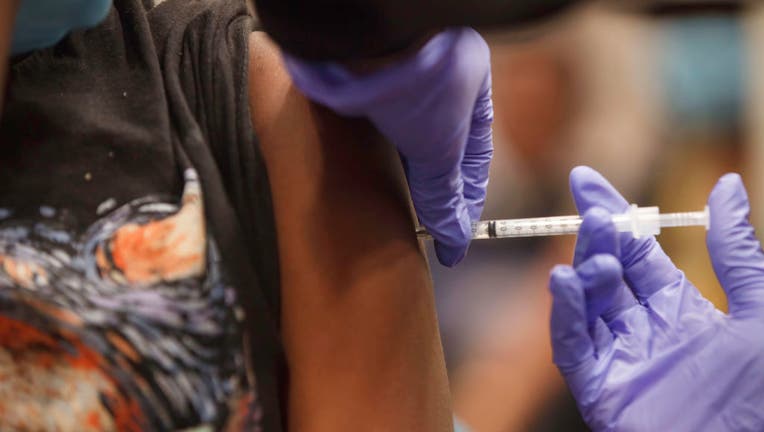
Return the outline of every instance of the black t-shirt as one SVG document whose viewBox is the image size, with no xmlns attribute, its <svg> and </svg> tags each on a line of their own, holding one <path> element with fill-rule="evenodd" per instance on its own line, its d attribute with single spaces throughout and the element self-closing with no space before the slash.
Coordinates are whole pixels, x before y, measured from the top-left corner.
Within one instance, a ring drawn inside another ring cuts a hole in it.
<svg viewBox="0 0 764 432">
<path fill-rule="evenodd" d="M 279 282 L 274 225 L 268 181 L 250 119 L 248 101 L 248 35 L 257 27 L 243 0 L 117 0 L 107 20 L 95 29 L 73 33 L 57 46 L 13 61 L 6 104 L 0 126 L 0 377 L 0 430 L 181 430 L 282 430 L 281 404 L 284 361 L 278 334 Z"/>
</svg>

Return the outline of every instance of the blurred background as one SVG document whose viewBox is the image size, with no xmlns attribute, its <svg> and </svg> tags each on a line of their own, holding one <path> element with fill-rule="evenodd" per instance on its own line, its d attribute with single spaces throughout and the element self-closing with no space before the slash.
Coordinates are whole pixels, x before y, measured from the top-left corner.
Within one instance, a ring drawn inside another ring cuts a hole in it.
<svg viewBox="0 0 764 432">
<path fill-rule="evenodd" d="M 602 172 L 632 203 L 660 206 L 662 211 L 701 210 L 714 183 L 724 172 L 741 172 L 751 195 L 754 225 L 764 227 L 764 53 L 764 5 L 741 2 L 696 0 L 637 7 L 628 12 L 607 2 L 586 5 L 533 34 L 490 36 L 493 56 L 496 152 L 484 218 L 507 218 L 575 214 L 567 183 L 568 172 L 576 165 L 588 165 Z M 474 243 L 464 263 L 454 270 L 432 265 L 442 332 L 457 413 L 475 432 L 544 431 L 587 431 L 552 361 L 548 325 L 551 300 L 547 288 L 548 272 L 556 263 L 570 263 L 575 238 L 569 236 L 527 240 L 499 240 Z M 727 306 L 706 254 L 704 231 L 692 228 L 664 232 L 658 240 L 681 269 L 722 310 Z M 429 249 L 431 263 L 437 262 Z"/>
</svg>

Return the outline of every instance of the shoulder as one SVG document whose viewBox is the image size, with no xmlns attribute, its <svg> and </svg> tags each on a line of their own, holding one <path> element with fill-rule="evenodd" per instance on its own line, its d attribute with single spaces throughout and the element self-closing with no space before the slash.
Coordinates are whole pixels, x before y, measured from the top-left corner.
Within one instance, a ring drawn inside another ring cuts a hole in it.
<svg viewBox="0 0 764 432">
<path fill-rule="evenodd" d="M 291 80 L 282 63 L 278 48 L 264 32 L 254 32 L 249 35 L 248 49 L 248 86 L 250 107 L 254 128 L 261 135 L 269 131 L 279 113 L 286 114 L 282 107 L 287 101 L 291 101 L 299 111 L 307 111 L 307 102 L 296 91 L 292 85 Z"/>
<path fill-rule="evenodd" d="M 232 33 L 240 35 L 244 32 L 248 33 L 260 27 L 248 0 L 143 0 L 149 25 L 155 41 L 159 44 L 165 44 L 172 45 L 177 43 L 196 39 L 209 41 L 209 46 L 218 45 L 218 41 L 230 42 Z M 140 4 L 141 0 L 131 0 L 130 4 L 136 2 Z"/>
</svg>

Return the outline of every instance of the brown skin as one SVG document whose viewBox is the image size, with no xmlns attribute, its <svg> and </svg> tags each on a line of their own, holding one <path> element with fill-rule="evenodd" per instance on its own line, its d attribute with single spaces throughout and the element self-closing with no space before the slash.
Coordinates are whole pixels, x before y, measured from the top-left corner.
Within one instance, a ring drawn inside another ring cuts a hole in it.
<svg viewBox="0 0 764 432">
<path fill-rule="evenodd" d="M 270 177 L 277 227 L 282 279 L 283 339 L 289 365 L 288 430 L 304 432 L 327 431 L 452 431 L 451 402 L 427 264 L 414 235 L 414 224 L 395 151 L 366 122 L 345 120 L 310 103 L 295 90 L 283 68 L 278 50 L 263 33 L 254 33 L 250 39 L 250 108 Z M 364 227 L 375 226 L 374 234 L 364 231 Z"/>
<path fill-rule="evenodd" d="M 7 62 L 9 57 L 12 38 L 13 24 L 15 20 L 16 13 L 20 0 L 2 0 L 0 3 L 0 114 L 2 114 L 2 104 L 6 87 L 7 67 Z"/>
<path fill-rule="evenodd" d="M 282 66 L 279 53 L 265 35 L 256 32 L 250 39 L 250 107 L 271 180 L 277 224 L 282 277 L 283 315 L 283 337 L 289 364 L 290 378 L 288 416 L 290 430 L 305 432 L 322 431 L 452 431 L 451 403 L 427 265 L 414 236 L 414 226 L 396 154 L 366 123 L 344 120 L 307 102 L 293 87 Z M 0 1 L 0 62 L 7 62 L 18 0 Z M 335 227 L 365 227 L 381 222 L 374 235 L 358 230 L 340 230 Z M 0 68 L 0 102 L 4 93 L 7 68 Z"/>
</svg>

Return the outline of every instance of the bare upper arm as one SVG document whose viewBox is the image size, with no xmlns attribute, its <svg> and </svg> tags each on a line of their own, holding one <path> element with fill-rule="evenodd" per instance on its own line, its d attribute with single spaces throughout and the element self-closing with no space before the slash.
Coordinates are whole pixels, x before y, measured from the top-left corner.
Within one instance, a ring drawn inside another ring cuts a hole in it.
<svg viewBox="0 0 764 432">
<path fill-rule="evenodd" d="M 277 229 L 282 280 L 282 326 L 290 377 L 288 418 L 291 430 L 308 431 L 406 430 L 427 431 L 452 431 L 448 387 L 427 265 L 414 236 L 413 223 L 395 152 L 365 122 L 345 120 L 306 101 L 292 86 L 284 70 L 277 50 L 263 33 L 254 33 L 250 40 L 250 105 L 254 127 L 258 134 L 270 178 Z"/>
<path fill-rule="evenodd" d="M 12 39 L 13 27 L 19 0 L 0 1 L 0 114 L 2 114 L 2 107 L 6 85 L 5 85 L 8 61 L 10 53 Z"/>
</svg>

